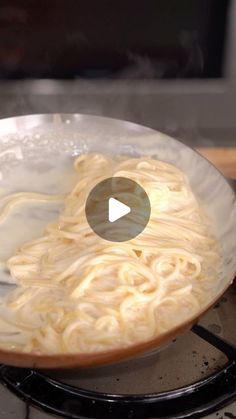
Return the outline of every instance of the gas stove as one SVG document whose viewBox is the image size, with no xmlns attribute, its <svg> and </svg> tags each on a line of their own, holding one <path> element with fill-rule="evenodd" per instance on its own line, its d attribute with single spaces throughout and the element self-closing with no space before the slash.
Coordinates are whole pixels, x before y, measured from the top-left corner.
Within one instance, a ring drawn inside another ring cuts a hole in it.
<svg viewBox="0 0 236 419">
<path fill-rule="evenodd" d="M 50 419 L 56 416 L 74 419 L 87 418 L 143 418 L 197 418 L 201 417 L 216 418 L 236 418 L 236 359 L 236 333 L 235 329 L 236 307 L 236 287 L 234 283 L 215 306 L 210 310 L 192 330 L 180 337 L 159 352 L 143 356 L 137 359 L 110 366 L 100 367 L 82 370 L 37 370 L 12 367 L 0 365 L 0 378 L 2 385 L 0 389 L 0 398 L 2 409 L 0 417 L 11 419 Z M 235 180 L 231 186 L 236 186 Z"/>
</svg>

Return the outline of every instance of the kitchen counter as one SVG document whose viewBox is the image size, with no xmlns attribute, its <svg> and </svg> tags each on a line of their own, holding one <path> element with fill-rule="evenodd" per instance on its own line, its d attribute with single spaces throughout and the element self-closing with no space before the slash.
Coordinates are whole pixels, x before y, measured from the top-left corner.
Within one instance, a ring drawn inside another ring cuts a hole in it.
<svg viewBox="0 0 236 419">
<path fill-rule="evenodd" d="M 199 147 L 201 148 L 197 148 L 197 151 L 205 157 L 215 165 L 224 175 L 225 176 L 231 178 L 236 179 L 236 147 L 223 148 L 223 147 L 216 148 L 210 147 L 212 148 Z"/>
</svg>

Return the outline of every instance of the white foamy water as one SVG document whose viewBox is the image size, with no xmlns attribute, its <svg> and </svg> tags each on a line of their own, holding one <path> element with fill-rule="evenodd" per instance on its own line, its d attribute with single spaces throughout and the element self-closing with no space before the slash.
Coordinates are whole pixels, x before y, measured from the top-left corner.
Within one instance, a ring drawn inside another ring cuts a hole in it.
<svg viewBox="0 0 236 419">
<path fill-rule="evenodd" d="M 66 156 L 56 158 L 53 162 L 51 158 L 38 159 L 38 161 L 32 161 L 22 160 L 14 167 L 5 165 L 4 169 L 1 173 L 0 186 L 0 198 L 16 192 L 37 192 L 51 194 L 65 194 L 69 192 L 75 182 L 75 175 L 73 171 L 73 159 Z M 16 252 L 17 248 L 27 241 L 38 237 L 42 234 L 47 223 L 56 219 L 59 211 L 62 207 L 62 203 L 58 202 L 53 202 L 45 203 L 34 201 L 17 204 L 13 209 L 10 214 L 4 222 L 0 224 L 0 261 L 4 262 Z M 9 281 L 9 274 L 5 271 L 4 267 L 0 267 L 1 281 L 5 280 Z"/>
</svg>

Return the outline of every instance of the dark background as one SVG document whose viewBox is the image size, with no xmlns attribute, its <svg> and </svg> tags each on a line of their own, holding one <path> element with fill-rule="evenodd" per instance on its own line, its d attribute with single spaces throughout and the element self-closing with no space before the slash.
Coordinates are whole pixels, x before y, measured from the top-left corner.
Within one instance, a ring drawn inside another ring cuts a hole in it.
<svg viewBox="0 0 236 419">
<path fill-rule="evenodd" d="M 121 1 L 104 0 L 96 1 L 50 0 L 46 1 L 22 0 L 0 0 L 0 79 L 39 78 L 140 79 L 177 78 L 215 78 L 223 76 L 223 62 L 229 4 L 229 0 L 157 0 L 135 1 L 131 0 Z"/>
</svg>

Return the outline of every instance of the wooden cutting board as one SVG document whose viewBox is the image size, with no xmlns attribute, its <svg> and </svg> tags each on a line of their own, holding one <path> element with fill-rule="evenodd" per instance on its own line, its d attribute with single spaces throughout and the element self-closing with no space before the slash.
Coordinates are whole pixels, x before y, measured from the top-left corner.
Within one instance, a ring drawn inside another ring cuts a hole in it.
<svg viewBox="0 0 236 419">
<path fill-rule="evenodd" d="M 236 179 L 236 147 L 230 148 L 207 148 L 201 147 L 203 148 L 197 148 L 197 151 L 205 157 L 210 161 L 227 177 L 231 178 Z"/>
</svg>

